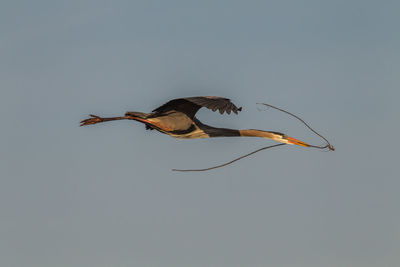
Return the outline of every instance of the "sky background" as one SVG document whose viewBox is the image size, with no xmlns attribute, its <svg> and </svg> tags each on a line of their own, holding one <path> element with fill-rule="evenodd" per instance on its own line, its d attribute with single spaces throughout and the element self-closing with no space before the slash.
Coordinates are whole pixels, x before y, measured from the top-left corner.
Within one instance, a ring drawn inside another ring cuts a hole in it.
<svg viewBox="0 0 400 267">
<path fill-rule="evenodd" d="M 79 266 L 346 266 L 400 266 L 400 191 L 398 144 L 399 129 L 400 67 L 399 1 L 340 0 L 336 1 L 160 1 L 92 1 L 2 1 L 0 11 L 0 111 L 2 115 L 0 138 L 0 266 Z M 198 118 L 205 123 L 216 126 L 280 131 L 304 141 L 319 145 L 324 143 L 296 120 L 274 110 L 258 110 L 256 102 L 264 102 L 284 108 L 302 117 L 331 141 L 337 151 L 328 153 L 294 146 L 285 146 L 264 151 L 227 167 L 200 173 L 176 173 L 171 168 L 203 168 L 224 162 L 274 142 L 255 138 L 228 138 L 197 140 L 178 140 L 154 131 L 146 131 L 141 123 L 122 121 L 81 128 L 78 123 L 89 115 L 118 116 L 129 110 L 147 112 L 176 97 L 214 95 L 227 97 L 244 110 L 238 115 L 222 115 L 206 110 L 199 111 Z"/>
</svg>

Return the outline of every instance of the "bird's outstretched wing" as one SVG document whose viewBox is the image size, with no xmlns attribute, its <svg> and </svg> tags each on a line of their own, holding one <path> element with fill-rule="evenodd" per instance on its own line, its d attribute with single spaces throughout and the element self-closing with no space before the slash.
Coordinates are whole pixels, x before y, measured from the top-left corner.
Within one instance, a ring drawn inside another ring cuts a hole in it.
<svg viewBox="0 0 400 267">
<path fill-rule="evenodd" d="M 201 107 L 205 107 L 215 112 L 217 109 L 222 114 L 225 112 L 229 114 L 233 111 L 236 115 L 242 108 L 237 108 L 229 99 L 215 96 L 201 96 L 199 97 L 190 97 L 184 98 L 174 99 L 155 109 L 153 112 L 160 113 L 166 112 L 172 110 L 180 111 L 186 114 L 190 117 L 193 118 L 196 113 Z"/>
</svg>

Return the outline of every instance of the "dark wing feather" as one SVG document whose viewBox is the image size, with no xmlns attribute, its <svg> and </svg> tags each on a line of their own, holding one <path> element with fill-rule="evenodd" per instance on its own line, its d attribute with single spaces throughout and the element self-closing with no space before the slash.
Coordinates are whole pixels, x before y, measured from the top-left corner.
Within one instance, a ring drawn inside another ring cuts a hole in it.
<svg viewBox="0 0 400 267">
<path fill-rule="evenodd" d="M 237 108 L 229 99 L 215 96 L 203 96 L 201 97 L 191 97 L 176 99 L 172 100 L 161 106 L 152 111 L 158 113 L 166 112 L 172 110 L 180 111 L 186 114 L 190 117 L 193 118 L 196 113 L 201 107 L 205 107 L 215 112 L 217 109 L 222 114 L 226 111 L 229 115 L 232 111 L 236 114 L 243 108 Z"/>
<path fill-rule="evenodd" d="M 242 107 L 238 108 L 230 101 L 230 99 L 214 96 L 206 96 L 202 97 L 193 97 L 185 98 L 185 99 L 198 105 L 204 107 L 208 108 L 214 111 L 218 110 L 222 115 L 225 111 L 229 114 L 232 110 L 236 115 L 240 110 L 241 112 L 241 108 Z"/>
</svg>

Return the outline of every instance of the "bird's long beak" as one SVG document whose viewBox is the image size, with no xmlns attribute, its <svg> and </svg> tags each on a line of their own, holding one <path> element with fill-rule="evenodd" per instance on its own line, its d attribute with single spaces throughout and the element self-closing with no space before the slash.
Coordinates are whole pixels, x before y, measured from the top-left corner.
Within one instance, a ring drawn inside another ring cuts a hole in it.
<svg viewBox="0 0 400 267">
<path fill-rule="evenodd" d="M 295 144 L 300 146 L 309 147 L 310 145 L 306 143 L 291 137 L 286 137 L 286 140 L 291 144 Z"/>
</svg>

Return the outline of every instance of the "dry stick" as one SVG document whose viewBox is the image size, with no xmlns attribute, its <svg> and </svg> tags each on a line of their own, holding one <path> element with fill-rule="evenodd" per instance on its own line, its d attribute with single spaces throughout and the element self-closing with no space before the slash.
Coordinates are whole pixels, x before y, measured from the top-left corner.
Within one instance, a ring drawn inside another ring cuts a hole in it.
<svg viewBox="0 0 400 267">
<path fill-rule="evenodd" d="M 200 169 L 172 169 L 172 171 L 187 172 L 195 172 L 206 171 L 226 166 L 244 158 L 261 151 L 267 149 L 279 146 L 286 145 L 283 143 L 279 144 L 264 147 L 247 154 L 237 158 L 229 162 L 223 164 L 208 168 Z M 325 146 L 321 146 L 309 145 L 309 146 L 314 148 L 323 149 L 327 148 L 330 150 L 334 151 L 335 149 L 329 142 L 326 138 L 321 135 L 314 130 L 303 120 L 299 117 L 287 111 L 268 104 L 262 103 L 258 103 L 256 104 L 261 104 L 278 110 L 282 112 L 286 113 L 294 117 L 299 120 L 314 133 L 319 136 L 326 141 L 327 144 Z"/>
<path fill-rule="evenodd" d="M 239 160 L 249 156 L 263 150 L 279 146 L 287 144 L 281 143 L 279 144 L 273 145 L 261 148 L 252 152 L 237 158 L 229 162 L 223 164 L 208 168 L 200 169 L 172 169 L 172 171 L 186 172 L 201 171 L 205 171 L 214 169 L 218 168 L 223 167 Z"/>
</svg>

